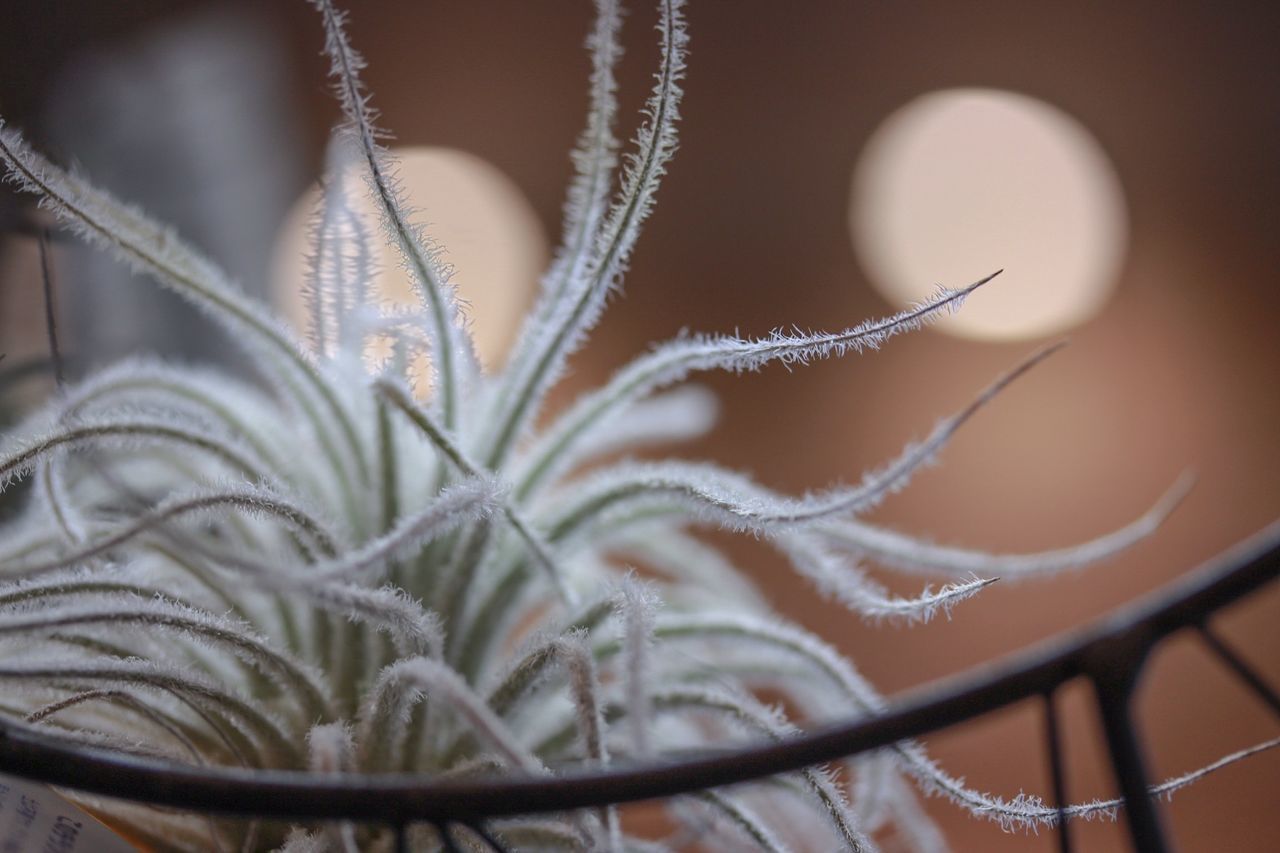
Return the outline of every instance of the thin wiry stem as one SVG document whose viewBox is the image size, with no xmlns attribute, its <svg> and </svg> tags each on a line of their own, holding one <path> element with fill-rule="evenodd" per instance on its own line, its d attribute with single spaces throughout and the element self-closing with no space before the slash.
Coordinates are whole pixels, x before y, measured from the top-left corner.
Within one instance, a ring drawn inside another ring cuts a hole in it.
<svg viewBox="0 0 1280 853">
<path fill-rule="evenodd" d="M 234 385 L 223 375 L 214 371 L 188 367 L 179 370 L 146 358 L 130 358 L 97 373 L 63 396 L 61 417 L 72 423 L 82 418 L 85 412 L 97 406 L 134 407 L 141 401 L 154 399 L 163 406 L 176 412 L 188 411 L 201 420 L 218 425 L 224 433 L 236 436 L 275 472 L 285 471 L 278 452 L 269 447 L 266 423 L 257 423 L 253 417 L 270 410 L 270 400 L 240 385 Z"/>
<path fill-rule="evenodd" d="M 314 726 L 307 734 L 308 760 L 309 770 L 318 773 L 339 773 L 352 770 L 355 766 L 355 752 L 354 735 L 349 724 L 336 722 Z M 335 826 L 331 824 L 327 827 L 330 843 L 345 853 L 357 853 L 357 848 L 354 823 L 345 821 Z"/>
<path fill-rule="evenodd" d="M 550 670 L 557 664 L 567 668 L 569 659 L 580 653 L 581 635 L 572 632 L 535 643 L 527 651 L 520 655 L 515 663 L 489 692 L 486 701 L 492 711 L 502 717 L 507 717 L 525 700 L 529 697 L 537 686 L 544 681 Z"/>
<path fill-rule="evenodd" d="M 343 356 L 358 359 L 363 355 L 365 339 L 361 314 L 367 310 L 369 284 L 376 271 L 368 234 L 360 215 L 352 205 L 347 185 L 347 176 L 356 159 L 349 133 L 337 132 L 331 135 L 326 155 L 326 174 L 321 186 L 323 203 L 311 226 L 311 250 L 308 256 L 308 275 L 302 288 L 308 312 L 312 342 L 317 353 L 333 357 Z M 354 252 L 348 255 L 348 244 L 354 244 Z"/>
<path fill-rule="evenodd" d="M 270 516 L 286 523 L 305 536 L 323 553 L 333 554 L 336 549 L 334 537 L 325 530 L 323 525 L 299 507 L 262 489 L 242 488 L 241 489 L 208 491 L 169 499 L 149 512 L 72 552 L 43 562 L 6 566 L 3 577 L 9 581 L 39 575 L 84 563 L 182 516 L 226 508 Z"/>
<path fill-rule="evenodd" d="M 923 442 L 908 445 L 901 454 L 878 471 L 868 472 L 858 486 L 835 489 L 797 499 L 781 496 L 759 486 L 747 478 L 713 466 L 682 463 L 623 464 L 596 474 L 578 490 L 579 496 L 575 504 L 548 524 L 549 538 L 557 543 L 581 528 L 611 516 L 615 526 L 619 517 L 625 519 L 628 505 L 639 505 L 632 517 L 651 518 L 655 509 L 676 514 L 694 512 L 731 530 L 770 534 L 840 516 L 854 514 L 870 509 L 887 495 L 902 488 L 918 469 L 931 462 L 961 426 L 1016 379 L 1063 346 L 1062 342 L 1039 350 L 991 384 L 960 411 L 941 421 Z"/>
<path fill-rule="evenodd" d="M 298 763 L 298 750 L 285 730 L 249 700 L 235 695 L 187 672 L 143 661 L 142 660 L 97 661 L 87 664 L 83 660 L 67 661 L 31 662 L 19 665 L 11 664 L 0 665 L 0 680 L 27 682 L 59 681 L 92 684 L 138 686 L 164 691 L 201 707 L 213 716 L 234 722 L 234 727 L 222 730 L 236 737 L 242 749 L 258 763 L 269 763 L 270 758 L 295 767 Z"/>
<path fill-rule="evenodd" d="M 500 396 L 505 405 L 494 419 L 498 427 L 486 453 L 486 464 L 492 467 L 502 464 L 559 373 L 565 361 L 599 319 L 610 292 L 618 288 L 641 227 L 652 207 L 658 186 L 676 146 L 676 128 L 688 38 L 683 17 L 683 0 L 661 0 L 659 25 L 661 57 L 654 90 L 646 106 L 648 120 L 640 130 L 635 154 L 629 157 L 621 193 L 602 223 L 581 281 L 568 280 L 558 300 L 559 311 L 547 318 L 547 333 L 529 358 L 516 363 L 508 379 L 508 392 Z"/>
<path fill-rule="evenodd" d="M 706 803 L 749 838 L 760 849 L 769 853 L 787 853 L 791 849 L 781 841 L 771 829 L 768 824 L 737 798 L 730 795 L 712 790 L 698 793 L 696 798 Z"/>
<path fill-rule="evenodd" d="M 225 440 L 192 426 L 140 417 L 116 418 L 85 421 L 53 432 L 19 447 L 0 457 L 0 491 L 15 479 L 30 472 L 35 465 L 61 451 L 78 447 L 123 446 L 152 442 L 163 442 L 196 449 L 218 458 L 237 471 L 261 479 L 260 465 L 243 451 Z"/>
<path fill-rule="evenodd" d="M 239 656 L 282 677 L 286 686 L 286 694 L 295 697 L 310 715 L 332 716 L 332 704 L 327 688 L 310 668 L 273 648 L 263 639 L 255 636 L 243 625 L 238 625 L 219 617 L 160 599 L 141 602 L 120 601 L 113 606 L 79 607 L 58 607 L 20 613 L 16 615 L 0 614 L 0 635 L 32 635 L 81 626 L 100 625 L 133 627 L 142 626 L 168 629 L 193 636 L 203 641 L 223 645 Z"/>
<path fill-rule="evenodd" d="M 1173 777 L 1149 787 L 1149 795 L 1171 798 L 1173 794 L 1226 767 L 1251 757 L 1280 747 L 1280 738 L 1274 738 L 1228 754 L 1200 768 Z M 1095 816 L 1113 817 L 1124 802 L 1119 798 L 1113 798 L 1066 806 L 1063 810 L 1068 817 L 1089 819 Z M 1056 819 L 1056 810 L 1045 809 L 1031 816 L 1048 826 Z"/>
<path fill-rule="evenodd" d="M 310 569 L 319 580 L 356 579 L 370 574 L 371 570 L 392 560 L 419 552 L 423 545 L 464 524 L 484 519 L 501 508 L 505 489 L 494 480 L 483 477 L 471 477 L 446 489 L 425 510 L 403 518 L 385 534 L 346 554 L 317 564 Z"/>
<path fill-rule="evenodd" d="M 628 720 L 632 752 L 643 757 L 651 751 L 650 695 L 652 646 L 658 601 L 652 590 L 630 577 L 624 581 L 619 602 L 619 613 L 623 639 L 623 663 L 625 672 L 624 683 L 629 711 Z"/>
<path fill-rule="evenodd" d="M 335 80 L 340 103 L 365 159 L 370 187 L 379 207 L 384 226 L 402 257 L 433 324 L 433 369 L 441 396 L 441 408 L 446 426 L 453 428 L 458 424 L 459 397 L 470 378 L 478 372 L 477 362 L 452 289 L 423 233 L 411 224 L 399 192 L 388 175 L 387 154 L 377 145 L 372 113 L 358 74 L 364 66 L 363 60 L 350 45 L 345 28 L 345 13 L 338 12 L 329 0 L 312 0 L 322 16 L 326 39 L 326 50 L 331 62 L 331 75 Z"/>
<path fill-rule="evenodd" d="M 212 744 L 209 739 L 200 737 L 191 727 L 153 707 L 140 695 L 128 690 L 97 689 L 80 692 L 58 701 L 50 703 L 26 715 L 25 721 L 29 723 L 40 723 L 58 714 L 84 704 L 101 702 L 119 705 L 139 715 L 179 743 L 184 748 L 194 764 L 199 765 L 206 763 L 204 756 L 210 752 Z"/>
<path fill-rule="evenodd" d="M 979 572 L 997 574 L 1006 579 L 1045 575 L 1081 568 L 1111 557 L 1154 533 L 1181 502 L 1192 486 L 1195 477 L 1185 473 L 1141 516 L 1129 524 L 1085 542 L 1064 548 L 1024 554 L 996 554 L 935 544 L 854 519 L 828 521 L 817 527 L 817 532 L 833 546 L 872 558 L 889 567 L 912 573 L 941 573 L 953 576 L 964 576 Z"/>
<path fill-rule="evenodd" d="M 84 520 L 72 501 L 68 499 L 60 469 L 56 460 L 50 460 L 39 465 L 37 469 L 38 494 L 42 502 L 56 523 L 64 542 L 74 545 L 82 542 L 85 537 Z"/>
<path fill-rule="evenodd" d="M 837 601 L 851 610 L 871 619 L 890 618 L 927 622 L 939 611 L 949 616 L 951 608 L 995 582 L 996 578 L 971 578 L 959 583 L 945 585 L 936 592 L 927 587 L 915 598 L 906 598 L 890 595 L 855 566 L 819 546 L 807 537 L 792 535 L 780 538 L 781 549 L 795 568 L 812 581 L 823 595 Z"/>
<path fill-rule="evenodd" d="M 694 685 L 682 685 L 660 690 L 653 697 L 656 708 L 664 710 L 710 710 L 727 716 L 751 730 L 776 741 L 798 731 L 776 710 L 765 707 L 748 694 L 739 695 L 716 687 L 701 687 Z M 872 849 L 872 845 L 857 825 L 857 821 L 836 784 L 822 769 L 807 768 L 799 773 L 807 787 L 830 818 L 845 844 L 853 851 L 866 851 Z"/>
<path fill-rule="evenodd" d="M 358 744 L 369 745 L 389 729 L 402 729 L 408 720 L 408 710 L 422 692 L 438 692 L 479 737 L 502 756 L 510 765 L 528 772 L 545 773 L 546 769 L 538 759 L 522 745 L 493 712 L 466 684 L 456 672 L 439 661 L 421 657 L 401 660 L 384 670 L 370 690 L 364 707 L 361 711 L 357 737 Z"/>
<path fill-rule="evenodd" d="M 621 53 L 618 37 L 622 21 L 620 5 L 616 0 L 596 0 L 596 18 L 586 44 L 591 54 L 590 102 L 586 125 L 571 156 L 575 169 L 564 206 L 563 233 L 553 264 L 542 280 L 540 299 L 523 325 L 508 362 L 513 367 L 526 361 L 531 348 L 546 331 L 550 318 L 562 310 L 564 289 L 584 274 L 595 234 L 606 213 L 608 196 L 616 161 L 617 142 L 613 132 L 616 109 L 616 90 L 615 67 Z"/>
<path fill-rule="evenodd" d="M 322 609 L 343 618 L 365 623 L 390 635 L 403 654 L 429 653 L 436 657 L 443 641 L 438 617 L 415 602 L 400 588 L 388 585 L 377 589 L 336 579 L 326 580 L 307 573 L 287 572 L 266 573 L 267 567 L 227 552 L 208 551 L 205 556 L 213 558 L 216 568 L 226 573 L 246 575 L 262 586 L 280 593 L 298 595 Z"/>
<path fill-rule="evenodd" d="M 414 403 L 404 389 L 393 383 L 381 379 L 375 386 L 380 396 L 408 417 L 460 472 L 471 477 L 481 477 L 483 469 L 467 458 L 459 443 L 425 410 Z M 535 561 L 544 571 L 560 597 L 571 605 L 575 596 L 565 585 L 560 567 L 550 547 L 515 507 L 506 501 L 503 507 L 503 513 L 511 527 L 524 542 Z"/>
<path fill-rule="evenodd" d="M 131 595 L 143 600 L 160 597 L 184 604 L 189 603 L 169 593 L 162 592 L 158 587 L 144 585 L 123 580 L 107 580 L 94 578 L 86 573 L 78 573 L 57 577 L 47 577 L 40 580 L 17 583 L 0 588 L 0 608 L 22 603 L 61 597 L 80 596 L 93 593 L 114 594 L 119 593 Z"/>
<path fill-rule="evenodd" d="M 883 797 L 892 816 L 894 827 L 908 849 L 922 853 L 947 853 L 950 849 L 937 825 L 925 811 L 915 793 L 899 773 L 892 771 L 883 776 Z"/>
<path fill-rule="evenodd" d="M 524 476 L 516 486 L 516 497 L 524 501 L 546 483 L 547 476 L 590 428 L 621 411 L 628 403 L 678 382 L 694 372 L 714 370 L 758 370 L 770 361 L 792 364 L 876 348 L 892 336 L 921 327 L 959 309 L 966 297 L 996 276 L 997 272 L 959 290 L 940 289 L 934 296 L 902 312 L 880 320 L 867 322 L 838 333 L 777 333 L 766 339 L 755 340 L 724 336 L 680 338 L 662 345 L 619 370 L 604 387 L 581 398 L 545 432 Z"/>
</svg>

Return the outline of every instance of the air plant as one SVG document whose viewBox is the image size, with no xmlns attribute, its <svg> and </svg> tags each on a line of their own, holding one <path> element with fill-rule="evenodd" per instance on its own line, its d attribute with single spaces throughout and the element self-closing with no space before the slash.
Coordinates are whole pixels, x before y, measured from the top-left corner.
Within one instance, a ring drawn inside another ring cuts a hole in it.
<svg viewBox="0 0 1280 853">
<path fill-rule="evenodd" d="M 198 305 L 230 332 L 259 366 L 258 383 L 139 357 L 62 391 L 0 448 L 0 486 L 27 479 L 28 509 L 5 529 L 0 567 L 0 714 L 71 741 L 192 764 L 346 772 L 411 771 L 442 779 L 481 774 L 536 773 L 662 756 L 705 744 L 785 737 L 800 723 L 879 712 L 886 701 L 830 644 L 773 612 L 747 578 L 697 530 L 715 527 L 757 536 L 830 597 L 864 618 L 924 621 L 1005 578 L 1045 574 L 1096 562 L 1150 534 L 1178 501 L 1180 485 L 1132 524 L 1074 548 L 1029 555 L 992 555 L 930 544 L 858 519 L 932 459 L 970 415 L 1053 349 L 1038 352 L 858 484 L 789 497 L 712 463 L 617 461 L 621 451 L 700 436 L 715 420 L 710 392 L 684 382 L 695 372 L 748 370 L 857 353 L 955 310 L 980 283 L 938 292 L 909 310 L 834 332 L 683 336 L 652 348 L 538 428 L 547 395 L 617 290 L 674 148 L 687 41 L 681 0 L 659 2 L 660 63 L 632 152 L 620 159 L 613 129 L 620 12 L 616 0 L 596 0 L 589 113 L 574 159 L 561 244 L 509 359 L 489 376 L 481 371 L 439 249 L 414 223 L 360 81 L 361 63 L 330 0 L 316 0 L 344 120 L 332 137 L 325 197 L 315 227 L 310 283 L 311 339 L 306 343 L 172 232 L 31 150 L 14 130 L 0 127 L 0 151 L 12 182 L 35 195 L 63 224 Z M 710 791 L 671 803 L 672 820 L 767 848 L 874 849 L 871 836 L 889 823 L 921 850 L 942 844 L 915 793 L 938 794 L 1007 828 L 1052 824 L 1058 812 L 1031 796 L 1006 800 L 974 790 L 935 764 L 918 743 L 904 742 L 835 770 L 812 769 L 744 790 Z M 375 849 L 390 842 L 378 828 L 254 826 L 100 802 L 115 824 L 171 848 Z M 595 813 L 491 821 L 490 832 L 519 848 L 662 849 L 624 833 L 615 808 Z M 379 212 L 381 236 L 396 246 L 421 303 L 411 311 L 380 306 L 370 284 L 373 233 L 340 175 L 358 167 Z M 910 598 L 890 594 L 860 567 L 863 559 L 949 579 Z M 430 362 L 430 395 L 414 395 L 408 365 Z M 1115 801 L 1068 807 L 1071 817 L 1115 813 Z M 759 697 L 785 695 L 794 720 Z M 441 841 L 426 829 L 413 840 L 428 850 Z"/>
</svg>

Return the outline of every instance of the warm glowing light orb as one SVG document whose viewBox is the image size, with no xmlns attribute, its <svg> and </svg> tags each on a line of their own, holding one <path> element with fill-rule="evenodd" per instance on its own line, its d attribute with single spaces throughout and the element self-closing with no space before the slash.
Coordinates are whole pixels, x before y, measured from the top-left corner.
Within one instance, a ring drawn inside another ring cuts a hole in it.
<svg viewBox="0 0 1280 853">
<path fill-rule="evenodd" d="M 437 147 L 405 147 L 392 150 L 398 181 L 430 239 L 442 247 L 441 260 L 454 268 L 452 279 L 465 303 L 479 357 L 487 369 L 498 365 L 510 345 L 548 259 L 547 239 L 535 211 L 516 185 L 489 162 L 463 151 Z M 302 294 L 307 267 L 305 258 L 310 249 L 307 230 L 321 203 L 320 189 L 314 185 L 294 205 L 277 240 L 273 277 L 274 292 L 286 315 L 301 330 L 309 324 Z M 417 302 L 395 247 L 381 235 L 375 210 L 356 164 L 343 176 L 351 198 L 373 236 L 377 249 L 375 287 L 380 298 L 390 305 L 415 306 Z"/>
<path fill-rule="evenodd" d="M 1005 275 L 973 296 L 959 313 L 938 325 L 941 329 L 970 338 L 1015 339 L 1043 336 L 1084 322 L 1101 309 L 1116 282 L 1127 242 L 1127 215 L 1122 189 L 1113 167 L 1098 143 L 1080 123 L 1052 105 L 1023 95 L 992 89 L 951 89 L 915 98 L 884 121 L 866 144 L 854 172 L 849 221 L 858 258 L 872 283 L 894 303 L 906 304 L 928 295 L 939 282 L 958 287 L 1003 267 Z"/>
</svg>

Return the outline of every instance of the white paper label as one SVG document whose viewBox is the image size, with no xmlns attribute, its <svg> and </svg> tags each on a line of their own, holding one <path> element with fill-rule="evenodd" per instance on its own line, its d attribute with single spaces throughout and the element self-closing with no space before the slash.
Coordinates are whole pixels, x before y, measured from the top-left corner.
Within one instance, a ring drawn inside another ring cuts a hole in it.
<svg viewBox="0 0 1280 853">
<path fill-rule="evenodd" d="M 137 848 L 90 815 L 58 794 L 48 786 L 0 774 L 0 853 L 137 853 Z"/>
</svg>

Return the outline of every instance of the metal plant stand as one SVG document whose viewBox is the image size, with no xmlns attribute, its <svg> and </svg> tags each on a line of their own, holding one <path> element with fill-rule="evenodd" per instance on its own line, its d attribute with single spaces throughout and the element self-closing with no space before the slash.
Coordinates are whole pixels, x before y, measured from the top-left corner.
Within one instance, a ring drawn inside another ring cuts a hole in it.
<svg viewBox="0 0 1280 853">
<path fill-rule="evenodd" d="M 1081 631 L 899 700 L 884 714 L 815 730 L 780 743 L 731 751 L 708 752 L 683 761 L 620 766 L 604 771 L 574 771 L 554 778 L 508 777 L 498 780 L 441 783 L 419 775 L 399 774 L 321 776 L 296 772 L 187 767 L 66 744 L 50 736 L 0 723 L 0 771 L 59 786 L 191 811 L 274 819 L 343 820 L 393 826 L 400 850 L 407 849 L 407 827 L 418 822 L 435 826 L 446 850 L 460 850 L 454 833 L 464 833 L 498 851 L 506 849 L 484 826 L 492 818 L 595 807 L 667 797 L 754 780 L 844 758 L 932 732 L 1035 696 L 1043 697 L 1060 849 L 1071 850 L 1070 824 L 1063 817 L 1063 761 L 1053 697 L 1059 686 L 1079 676 L 1092 684 L 1102 718 L 1113 770 L 1126 807 L 1123 814 L 1135 851 L 1169 850 L 1157 802 L 1150 796 L 1140 739 L 1131 715 L 1132 690 L 1153 647 L 1177 631 L 1194 630 L 1206 647 L 1280 717 L 1280 696 L 1209 628 L 1212 614 L 1254 592 L 1280 575 L 1280 521 L 1151 597 L 1124 608 Z"/>
</svg>

